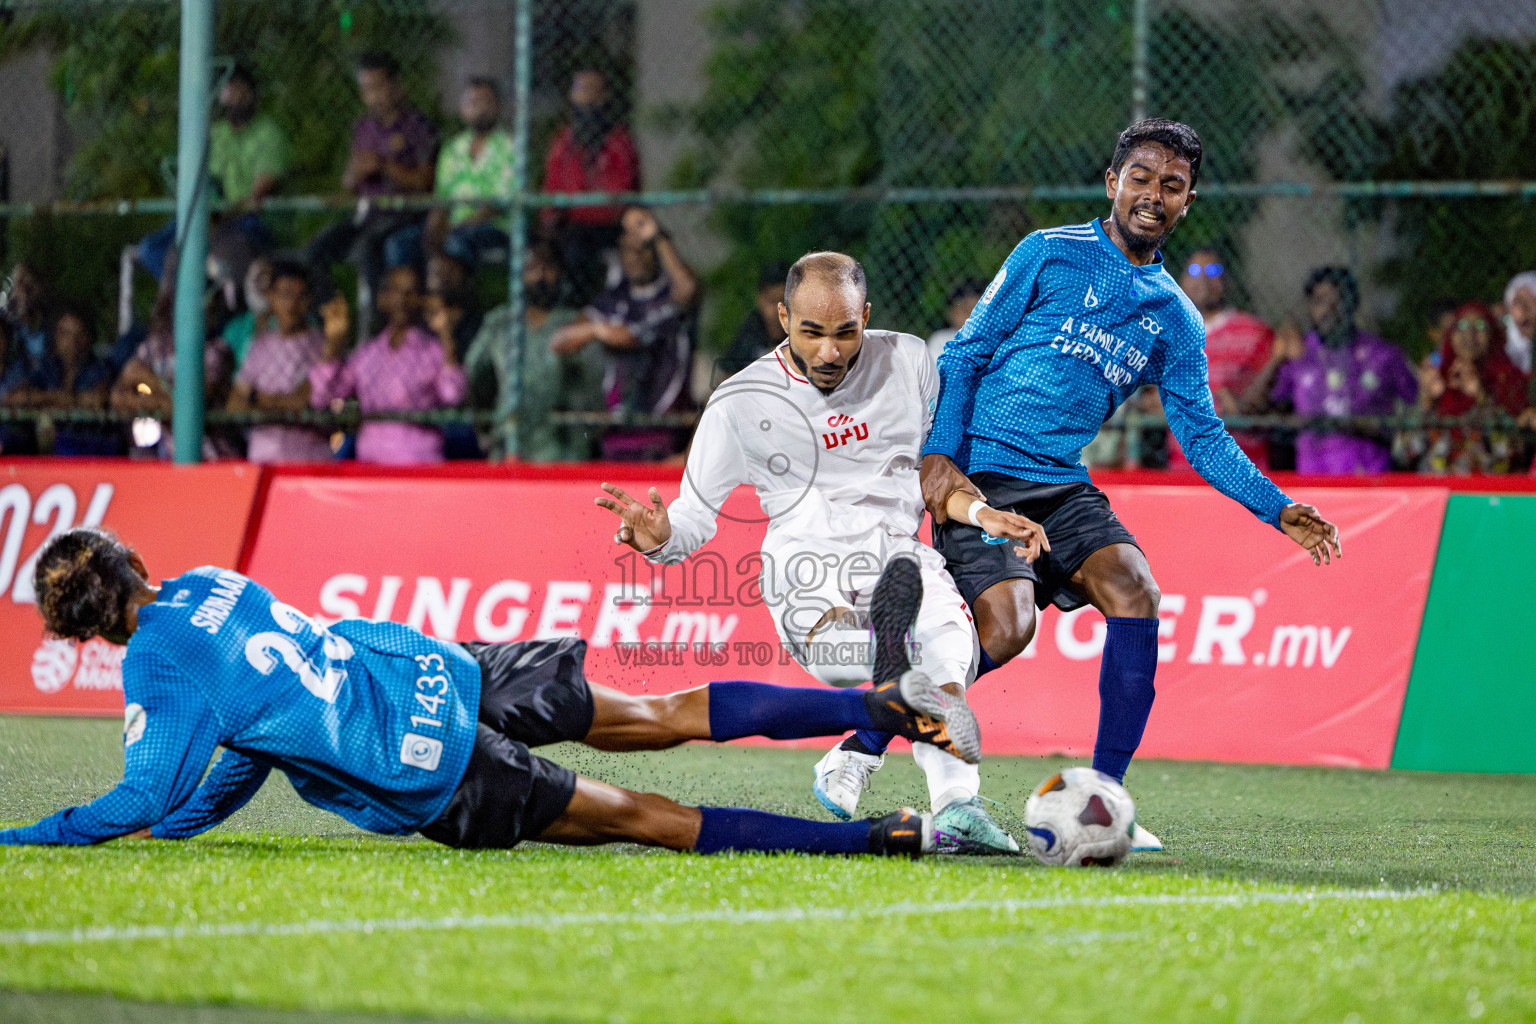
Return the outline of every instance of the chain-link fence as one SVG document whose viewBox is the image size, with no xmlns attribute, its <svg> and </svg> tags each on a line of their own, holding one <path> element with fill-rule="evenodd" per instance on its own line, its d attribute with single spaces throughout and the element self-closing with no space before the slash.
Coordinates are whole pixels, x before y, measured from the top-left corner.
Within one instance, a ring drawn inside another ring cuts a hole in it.
<svg viewBox="0 0 1536 1024">
<path fill-rule="evenodd" d="M 1362 284 L 1361 321 L 1418 357 L 1431 348 L 1445 310 L 1467 300 L 1501 304 L 1508 279 L 1536 264 L 1536 10 L 1531 0 L 1365 0 L 1254 6 L 1221 0 L 351 0 L 221 0 L 215 11 L 215 82 L 239 65 L 255 80 L 257 117 L 270 120 L 284 150 L 275 187 L 256 211 L 245 181 L 221 181 L 210 323 L 246 312 L 244 269 L 263 250 L 296 256 L 347 297 L 360 338 L 383 326 L 391 264 L 421 264 L 437 302 L 449 298 L 460 357 L 471 358 L 469 396 L 479 410 L 482 448 L 508 440 L 493 424 L 516 424 L 515 446 L 534 457 L 659 455 L 686 440 L 675 427 L 721 374 L 690 354 L 743 356 L 777 335 L 757 309 L 782 266 L 812 248 L 851 251 L 868 266 L 875 324 L 926 335 L 941 328 L 1029 230 L 1106 214 L 1102 175 L 1119 130 L 1142 113 L 1187 120 L 1207 147 L 1198 200 L 1168 248 L 1175 259 L 1207 245 L 1220 250 L 1228 300 L 1272 322 L 1307 320 L 1301 288 L 1315 266 L 1347 265 Z M 55 295 L 90 310 L 104 340 L 128 322 L 150 323 L 156 294 L 154 236 L 171 212 L 168 159 L 175 151 L 177 12 L 173 4 L 82 2 L 4 5 L 3 74 L 43 67 L 0 118 L 0 138 L 10 151 L 7 258 L 35 263 Z M 357 164 L 353 123 L 365 112 L 358 59 L 383 53 L 399 66 L 400 105 L 422 112 L 424 128 L 391 123 L 369 142 L 383 156 Z M 600 330 L 570 328 L 582 308 L 642 339 L 644 357 L 609 346 Z M 458 134 L 497 96 L 502 137 L 470 146 Z M 418 134 L 433 134 L 459 162 L 426 169 Z M 670 280 L 667 296 L 610 287 L 655 272 Z M 29 151 L 28 117 L 54 124 L 45 156 Z M 632 201 L 654 209 L 661 231 L 619 220 Z M 599 435 L 603 413 L 630 420 L 618 445 Z M 432 254 L 456 256 L 470 271 L 458 280 Z M 48 179 L 19 164 L 53 161 Z"/>
</svg>

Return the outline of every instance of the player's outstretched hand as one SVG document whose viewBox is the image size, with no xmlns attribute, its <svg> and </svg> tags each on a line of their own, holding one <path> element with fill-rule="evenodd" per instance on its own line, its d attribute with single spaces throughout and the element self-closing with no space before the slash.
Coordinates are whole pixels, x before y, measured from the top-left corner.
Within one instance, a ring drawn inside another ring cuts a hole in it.
<svg viewBox="0 0 1536 1024">
<path fill-rule="evenodd" d="M 1322 565 L 1342 556 L 1341 538 L 1335 525 L 1323 519 L 1317 509 L 1311 505 L 1296 503 L 1283 508 L 1280 518 L 1280 524 L 1283 531 L 1309 552 L 1315 565 Z"/>
<path fill-rule="evenodd" d="M 1042 526 L 1022 515 L 988 507 L 978 511 L 976 517 L 981 529 L 991 536 L 1006 538 L 1020 542 L 1014 550 L 1032 564 L 1044 552 L 1051 550 L 1047 536 Z"/>
<path fill-rule="evenodd" d="M 649 551 L 666 543 L 671 535 L 670 519 L 657 488 L 649 488 L 650 505 L 635 500 L 619 487 L 602 482 L 601 487 L 611 498 L 595 498 L 595 503 L 617 514 L 623 522 L 614 536 L 615 543 L 626 544 L 641 552 Z"/>
<path fill-rule="evenodd" d="M 979 490 L 946 455 L 931 454 L 924 457 L 921 466 L 920 481 L 924 502 L 935 523 L 940 524 L 948 520 L 947 504 L 951 495 L 957 492 L 973 494 L 979 499 L 986 500 Z"/>
</svg>

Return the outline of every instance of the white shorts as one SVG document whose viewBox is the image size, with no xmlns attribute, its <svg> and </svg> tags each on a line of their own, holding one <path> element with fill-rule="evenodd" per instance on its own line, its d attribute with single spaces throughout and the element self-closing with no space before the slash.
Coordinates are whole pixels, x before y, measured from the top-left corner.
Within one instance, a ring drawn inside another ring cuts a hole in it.
<svg viewBox="0 0 1536 1024">
<path fill-rule="evenodd" d="M 924 593 L 913 634 L 912 664 L 940 685 L 956 683 L 967 686 L 974 680 L 980 650 L 971 614 L 937 551 L 909 536 L 892 536 L 881 532 L 856 545 L 812 539 L 765 552 L 764 586 L 778 634 L 805 670 L 822 683 L 843 688 L 870 682 L 873 665 L 873 641 L 868 627 L 823 626 L 807 641 L 807 636 L 827 610 L 847 606 L 866 619 L 874 586 L 887 560 L 898 555 L 914 556 L 919 562 Z"/>
</svg>

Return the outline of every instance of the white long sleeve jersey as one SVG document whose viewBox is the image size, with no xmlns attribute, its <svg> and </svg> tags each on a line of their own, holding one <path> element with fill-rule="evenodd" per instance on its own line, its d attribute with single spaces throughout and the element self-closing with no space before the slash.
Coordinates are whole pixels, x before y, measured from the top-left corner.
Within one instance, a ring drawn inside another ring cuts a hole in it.
<svg viewBox="0 0 1536 1024">
<path fill-rule="evenodd" d="M 669 507 L 672 535 L 650 559 L 671 565 L 682 561 L 713 537 L 721 507 L 737 485 L 752 484 L 768 522 L 764 553 L 823 540 L 846 546 L 877 531 L 892 536 L 914 536 L 924 512 L 919 477 L 921 448 L 931 425 L 940 383 L 923 340 L 904 333 L 868 330 L 856 362 L 840 385 L 828 395 L 817 389 L 794 365 L 786 341 L 724 382 L 713 394 L 702 416 L 690 450 L 680 496 Z"/>
</svg>

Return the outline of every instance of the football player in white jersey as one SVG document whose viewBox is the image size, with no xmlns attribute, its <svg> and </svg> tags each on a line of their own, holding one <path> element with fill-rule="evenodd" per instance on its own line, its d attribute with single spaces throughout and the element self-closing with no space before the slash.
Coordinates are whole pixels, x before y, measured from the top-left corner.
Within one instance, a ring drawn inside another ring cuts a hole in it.
<svg viewBox="0 0 1536 1024">
<path fill-rule="evenodd" d="M 964 690 L 976 676 L 977 642 L 969 611 L 937 552 L 917 538 L 924 511 L 919 479 L 920 455 L 938 397 L 938 374 L 921 338 L 867 327 L 870 310 L 863 268 L 851 256 L 826 252 L 804 256 L 791 268 L 779 312 L 787 340 L 724 382 L 711 397 L 692 441 L 680 497 L 666 508 L 654 487 L 644 502 L 609 484 L 597 502 L 623 519 L 615 538 L 657 563 L 677 564 L 713 538 L 722 505 L 739 484 L 752 484 L 768 522 L 762 548 L 761 590 L 783 643 L 810 675 L 831 686 L 881 685 L 919 670 L 952 695 L 955 705 L 938 725 L 952 735 L 975 724 L 964 704 Z M 979 769 L 926 743 L 914 743 L 914 756 L 927 777 L 939 850 L 973 853 L 1015 853 L 1019 846 L 990 818 L 979 796 Z M 814 794 L 835 816 L 849 819 L 883 758 L 884 735 L 855 733 L 816 764 Z M 977 525 L 1031 560 L 1049 547 L 1042 528 L 1022 516 L 993 509 L 957 491 L 950 514 Z"/>
</svg>

